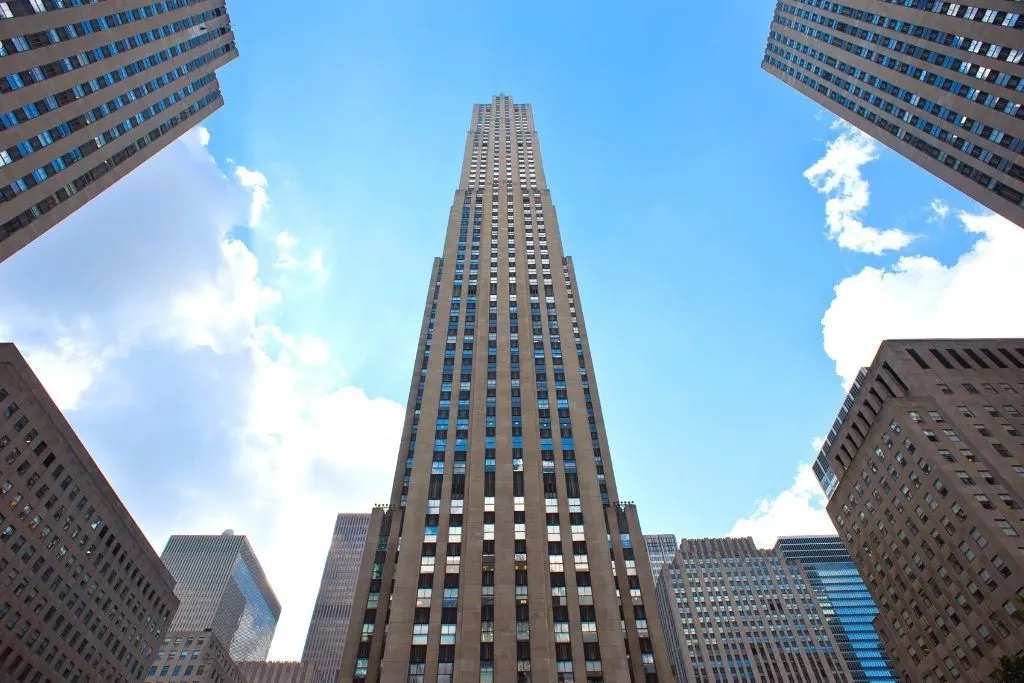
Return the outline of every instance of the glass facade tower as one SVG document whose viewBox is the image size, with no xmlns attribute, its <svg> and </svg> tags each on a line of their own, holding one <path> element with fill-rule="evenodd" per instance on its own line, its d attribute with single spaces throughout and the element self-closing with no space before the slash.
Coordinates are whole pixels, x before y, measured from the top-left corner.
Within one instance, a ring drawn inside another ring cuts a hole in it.
<svg viewBox="0 0 1024 683">
<path fill-rule="evenodd" d="M 795 537 L 779 539 L 775 550 L 788 560 L 800 562 L 823 614 L 830 626 L 837 646 L 851 672 L 854 682 L 894 682 L 899 681 L 890 665 L 888 657 L 880 643 L 872 622 L 878 613 L 875 603 L 839 537 L 835 536 L 818 537 Z"/>
<path fill-rule="evenodd" d="M 473 108 L 458 190 L 449 216 L 443 256 L 433 263 L 390 505 L 373 511 L 339 680 L 423 683 L 602 681 L 613 683 L 671 681 L 656 608 L 650 569 L 635 507 L 618 499 L 572 260 L 564 255 L 556 217 L 546 183 L 531 106 L 502 95 Z"/>
<path fill-rule="evenodd" d="M 170 627 L 171 631 L 189 632 L 210 629 L 228 647 L 231 658 L 237 661 L 265 660 L 275 631 L 281 608 L 246 537 L 226 532 L 220 535 L 172 535 L 160 557 L 176 581 L 175 592 L 181 603 Z"/>
</svg>

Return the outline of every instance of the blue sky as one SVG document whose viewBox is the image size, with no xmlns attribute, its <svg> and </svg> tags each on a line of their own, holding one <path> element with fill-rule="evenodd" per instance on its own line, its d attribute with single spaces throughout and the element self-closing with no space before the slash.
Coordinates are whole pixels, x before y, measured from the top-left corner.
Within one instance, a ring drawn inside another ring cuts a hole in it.
<svg viewBox="0 0 1024 683">
<path fill-rule="evenodd" d="M 828 531 L 820 495 L 807 470 L 814 440 L 828 431 L 849 379 L 885 337 L 1024 335 L 1013 297 L 1024 289 L 1024 234 L 871 140 L 845 127 L 758 68 L 771 16 L 770 4 L 722 0 L 703 13 L 671 3 L 446 4 L 310 2 L 286 16 L 237 0 L 229 6 L 241 56 L 220 73 L 226 105 L 199 128 L 0 268 L 0 336 L 18 342 L 159 551 L 170 532 L 247 532 L 285 608 L 271 656 L 299 656 L 335 512 L 363 510 L 388 498 L 431 261 L 440 251 L 472 106 L 501 91 L 534 105 L 544 163 L 566 247 L 576 265 L 620 494 L 638 503 L 645 530 L 689 536 L 748 534 L 769 545 L 777 534 Z"/>
</svg>

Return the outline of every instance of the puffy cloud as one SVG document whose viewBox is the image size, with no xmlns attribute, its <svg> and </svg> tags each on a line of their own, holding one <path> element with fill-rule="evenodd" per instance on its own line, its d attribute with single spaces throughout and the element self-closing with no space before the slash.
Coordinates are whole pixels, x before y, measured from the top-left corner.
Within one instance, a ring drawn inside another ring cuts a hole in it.
<svg viewBox="0 0 1024 683">
<path fill-rule="evenodd" d="M 830 238 L 836 241 L 842 248 L 873 254 L 905 248 L 914 237 L 896 228 L 880 229 L 865 225 L 860 217 L 868 205 L 870 193 L 869 183 L 860 172 L 863 166 L 877 158 L 878 146 L 873 139 L 844 122 L 837 122 L 832 128 L 840 131 L 839 135 L 827 145 L 826 154 L 803 173 L 804 177 L 822 194 L 828 197 L 825 208 L 826 220 Z"/>
<path fill-rule="evenodd" d="M 941 222 L 949 215 L 950 207 L 942 199 L 934 199 L 929 205 L 930 217 L 928 218 L 928 222 Z"/>
<path fill-rule="evenodd" d="M 934 257 L 917 255 L 901 257 L 892 267 L 868 267 L 836 284 L 834 298 L 822 320 L 824 349 L 835 363 L 837 373 L 848 386 L 853 380 L 859 368 L 869 363 L 883 339 L 948 337 L 1024 336 L 1024 316 L 1013 314 L 1015 293 L 1024 291 L 1024 230 L 996 215 L 979 215 L 961 212 L 956 215 L 966 231 L 979 237 L 972 247 L 948 266 Z"/>
<path fill-rule="evenodd" d="M 727 535 L 731 537 L 751 536 L 759 547 L 772 547 L 780 536 L 836 534 L 835 529 L 825 510 L 826 499 L 811 469 L 810 464 L 804 463 L 799 466 L 792 485 L 775 496 L 760 500 L 751 514 L 736 521 Z"/>
<path fill-rule="evenodd" d="M 264 211 L 269 203 L 269 196 L 267 190 L 268 180 L 261 172 L 251 170 L 243 166 L 237 166 L 234 170 L 237 178 L 242 187 L 247 188 L 251 193 L 251 200 L 248 223 L 251 228 L 259 225 Z M 207 132 L 206 140 L 210 139 Z"/>
<path fill-rule="evenodd" d="M 249 536 L 283 607 L 272 656 L 299 658 L 337 512 L 363 511 L 388 498 L 404 413 L 404 406 L 345 383 L 344 364 L 329 339 L 294 333 L 273 318 L 287 301 L 288 320 L 301 324 L 308 291 L 291 289 L 287 281 L 267 282 L 281 247 L 293 248 L 303 240 L 300 234 L 243 230 L 268 221 L 269 187 L 263 174 L 239 166 L 227 174 L 208 152 L 209 133 L 200 126 L 8 261 L 0 271 L 0 332 L 21 348 L 159 551 L 169 533 L 218 533 L 227 527 Z M 320 250 L 313 250 L 306 259 L 322 274 L 327 270 Z M 160 469 L 160 486 L 153 487 L 153 463 L 173 463 Z"/>
</svg>

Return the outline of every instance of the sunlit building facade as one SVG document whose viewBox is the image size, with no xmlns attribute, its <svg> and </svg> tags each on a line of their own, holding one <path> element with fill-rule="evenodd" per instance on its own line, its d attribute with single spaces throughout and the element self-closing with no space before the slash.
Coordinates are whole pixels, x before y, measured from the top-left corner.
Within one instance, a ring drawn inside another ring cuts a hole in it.
<svg viewBox="0 0 1024 683">
<path fill-rule="evenodd" d="M 548 682 L 666 683 L 672 679 L 658 621 L 649 564 L 635 507 L 618 496 L 572 260 L 564 255 L 556 216 L 546 183 L 531 106 L 501 95 L 473 107 L 460 182 L 449 217 L 443 253 L 432 268 L 390 504 L 373 512 L 339 681 L 403 681 L 407 683 Z"/>
<path fill-rule="evenodd" d="M 758 549 L 751 538 L 683 539 L 674 560 L 663 567 L 658 579 L 658 606 L 678 680 L 693 683 L 748 683 L 764 681 L 788 681 L 800 683 L 846 683 L 853 678 L 836 645 L 836 638 L 810 588 L 809 579 L 797 562 L 790 563 L 775 550 Z"/>
<path fill-rule="evenodd" d="M 678 549 L 678 543 L 675 535 L 671 534 L 657 534 L 655 535 L 644 535 L 644 539 L 653 576 L 656 581 L 662 566 L 672 561 Z"/>
<path fill-rule="evenodd" d="M 171 626 L 172 631 L 191 632 L 209 629 L 225 644 L 231 657 L 237 662 L 266 659 L 276 627 L 281 608 L 246 537 L 227 531 L 220 535 L 171 535 L 161 557 L 176 582 L 175 593 L 181 602 Z"/>
<path fill-rule="evenodd" d="M 224 0 L 6 0 L 0 3 L 0 262 L 18 251 L 150 158 L 221 106 L 223 100 L 215 71 L 238 56 Z"/>
<path fill-rule="evenodd" d="M 845 546 L 880 611 L 874 625 L 896 671 L 904 679 L 929 683 L 958 680 L 989 681 L 1001 657 L 1024 650 L 1024 451 L 1024 339 L 927 339 L 883 341 L 872 363 L 858 374 L 816 459 L 815 471 L 828 497 L 827 509 Z"/>
<path fill-rule="evenodd" d="M 1024 227 L 1024 12 L 1021 3 L 1008 0 L 974 0 L 962 3 L 938 0 L 777 0 L 762 66 L 767 72 L 995 212 Z"/>
<path fill-rule="evenodd" d="M 872 598 L 840 538 L 836 536 L 780 537 L 775 549 L 787 560 L 799 562 L 806 576 L 811 589 L 834 636 L 836 648 L 844 658 L 855 682 L 895 683 L 899 681 L 891 667 L 888 657 L 881 645 L 873 623 L 878 611 Z"/>
</svg>

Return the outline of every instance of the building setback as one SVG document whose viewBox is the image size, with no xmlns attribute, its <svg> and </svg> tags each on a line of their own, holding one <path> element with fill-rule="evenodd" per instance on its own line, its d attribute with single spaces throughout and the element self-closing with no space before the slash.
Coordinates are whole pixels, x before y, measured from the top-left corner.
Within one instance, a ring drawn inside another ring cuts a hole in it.
<svg viewBox="0 0 1024 683">
<path fill-rule="evenodd" d="M 246 537 L 237 535 L 229 530 L 220 535 L 172 535 L 160 557 L 176 581 L 175 593 L 180 600 L 180 606 L 171 625 L 171 630 L 189 632 L 211 629 L 226 646 L 235 662 L 265 660 L 275 631 L 281 608 Z"/>
<path fill-rule="evenodd" d="M 252 683 L 245 676 L 229 654 L 225 645 L 210 629 L 201 631 L 189 632 L 173 631 L 168 633 L 146 678 L 146 683 Z"/>
<path fill-rule="evenodd" d="M 781 537 L 774 550 L 788 560 L 800 562 L 811 589 L 834 636 L 838 653 L 843 656 L 855 682 L 898 683 L 898 679 L 893 671 L 873 625 L 878 610 L 840 538 L 836 536 Z"/>
<path fill-rule="evenodd" d="M 178 603 L 173 593 L 173 580 L 98 467 L 14 345 L 0 343 L 0 576 L 0 621 L 6 626 L 0 641 L 0 680 L 23 681 L 57 680 L 138 681 L 146 672 Z"/>
<path fill-rule="evenodd" d="M 52 0 L 7 0 L 0 3 L 0 262 L 27 245 L 219 108 L 223 101 L 215 71 L 237 55 L 224 0 L 119 0 L 115 2 Z"/>
<path fill-rule="evenodd" d="M 310 668 L 319 671 L 332 683 L 337 679 L 352 611 L 352 605 L 370 519 L 370 513 L 345 513 L 337 517 L 302 657 L 302 662 Z"/>
<path fill-rule="evenodd" d="M 851 681 L 851 674 L 837 649 L 835 637 L 810 589 L 808 579 L 797 562 L 789 562 L 776 551 L 760 549 L 748 538 L 683 539 L 675 559 L 663 568 L 658 581 L 658 605 L 679 680 L 700 683 L 727 683 L 749 681 L 794 681 L 800 683 Z"/>
<path fill-rule="evenodd" d="M 656 584 L 658 575 L 663 565 L 669 563 L 673 560 L 678 549 L 678 545 L 676 536 L 672 534 L 656 534 L 658 535 L 645 534 L 644 539 L 654 580 Z"/>
<path fill-rule="evenodd" d="M 557 221 L 546 184 L 531 106 L 502 95 L 474 107 L 442 256 L 433 263 L 390 505 L 373 513 L 339 680 L 450 683 L 454 680 L 517 683 L 521 681 L 668 681 L 671 677 L 655 608 L 651 574 L 635 507 L 618 499 L 572 261 L 563 254 Z"/>
<path fill-rule="evenodd" d="M 821 0 L 778 0 L 762 65 L 769 73 L 992 210 L 1024 228 L 1024 13 L 1019 3 L 1006 0 L 972 0 L 969 4 L 940 0 L 846 0 L 826 3 Z"/>
<path fill-rule="evenodd" d="M 1024 524 L 1021 505 L 1024 490 L 1024 339 L 884 341 L 871 365 L 858 374 L 813 467 L 829 499 L 827 509 L 880 611 L 876 626 L 898 672 L 908 681 L 988 681 L 1001 655 L 1012 655 L 1024 648 Z"/>
<path fill-rule="evenodd" d="M 332 683 L 337 679 L 331 678 L 326 678 L 314 668 L 300 662 L 275 661 L 271 662 L 256 662 L 252 661 L 239 663 L 239 669 L 245 677 L 247 683 L 317 683 L 328 680 Z"/>
</svg>

